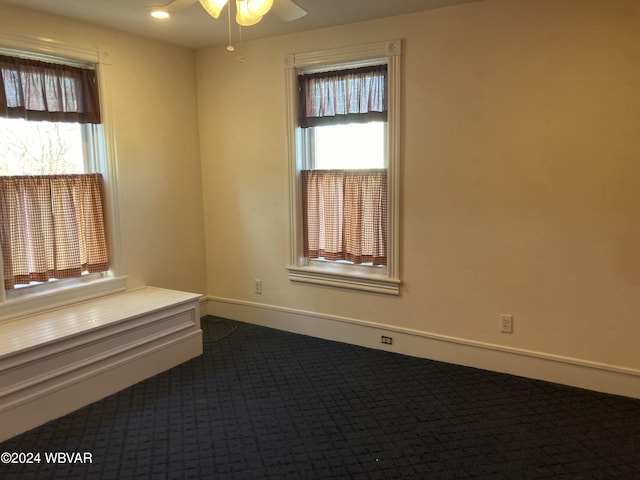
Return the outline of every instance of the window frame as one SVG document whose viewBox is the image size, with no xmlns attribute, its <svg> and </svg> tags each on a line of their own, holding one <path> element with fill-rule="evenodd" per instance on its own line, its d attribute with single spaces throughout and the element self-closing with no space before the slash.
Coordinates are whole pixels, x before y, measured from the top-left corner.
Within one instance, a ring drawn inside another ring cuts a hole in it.
<svg viewBox="0 0 640 480">
<path fill-rule="evenodd" d="M 400 206 L 399 188 L 400 176 L 400 115 L 401 93 L 401 40 L 389 41 L 285 56 L 284 62 L 287 107 L 287 132 L 289 176 L 289 258 L 287 269 L 290 281 L 393 295 L 399 295 L 401 282 L 399 265 L 400 253 L 399 229 Z M 297 124 L 297 76 L 302 70 L 306 73 L 338 68 L 350 68 L 377 63 L 387 63 L 388 69 L 388 108 L 386 146 L 386 154 L 388 185 L 387 264 L 386 268 L 346 264 L 338 262 L 309 261 L 303 254 L 301 193 L 300 174 L 308 158 L 309 136 Z"/>
<path fill-rule="evenodd" d="M 93 164 L 89 166 L 102 174 L 104 183 L 105 228 L 107 233 L 110 258 L 110 271 L 97 279 L 80 277 L 76 279 L 67 279 L 18 289 L 18 293 L 7 293 L 4 289 L 0 289 L 0 318 L 10 319 L 40 311 L 125 290 L 126 282 L 120 235 L 115 140 L 111 94 L 111 60 L 108 52 L 98 49 L 81 47 L 47 39 L 7 34 L 0 34 L 0 52 L 8 55 L 27 56 L 36 60 L 51 61 L 86 67 L 88 65 L 95 67 L 98 80 L 102 121 L 101 128 L 95 128 L 85 146 L 91 153 L 90 157 Z M 0 273 L 2 268 L 0 255 Z"/>
</svg>

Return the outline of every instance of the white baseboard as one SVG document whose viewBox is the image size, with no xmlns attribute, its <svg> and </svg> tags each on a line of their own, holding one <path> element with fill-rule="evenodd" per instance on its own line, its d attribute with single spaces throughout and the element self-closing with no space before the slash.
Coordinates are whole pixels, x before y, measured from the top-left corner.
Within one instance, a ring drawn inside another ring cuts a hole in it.
<svg viewBox="0 0 640 480">
<path fill-rule="evenodd" d="M 401 328 L 362 320 L 245 301 L 208 296 L 206 312 L 211 315 L 296 333 L 413 356 L 557 383 L 607 393 L 636 398 L 640 398 L 640 370 L 540 352 L 513 348 L 466 339 Z M 379 342 L 382 335 L 393 337 L 393 345 L 386 345 Z"/>
<path fill-rule="evenodd" d="M 208 300 L 206 296 L 202 296 L 199 300 L 200 318 L 204 317 L 204 316 L 208 315 L 207 307 L 208 305 Z"/>
</svg>

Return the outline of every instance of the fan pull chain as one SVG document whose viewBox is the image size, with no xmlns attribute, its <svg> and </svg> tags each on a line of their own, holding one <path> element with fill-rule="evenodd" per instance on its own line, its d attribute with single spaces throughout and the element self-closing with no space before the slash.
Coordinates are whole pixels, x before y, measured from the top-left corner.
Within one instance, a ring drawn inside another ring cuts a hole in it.
<svg viewBox="0 0 640 480">
<path fill-rule="evenodd" d="M 242 26 L 240 25 L 238 25 L 239 40 L 239 44 L 242 45 Z M 238 55 L 237 60 L 239 63 L 243 63 L 245 62 L 245 58 L 243 56 L 239 56 Z"/>
<path fill-rule="evenodd" d="M 226 48 L 227 52 L 232 52 L 236 49 L 235 48 L 232 44 L 231 35 L 231 5 L 228 5 L 227 12 L 228 10 L 228 44 Z"/>
</svg>

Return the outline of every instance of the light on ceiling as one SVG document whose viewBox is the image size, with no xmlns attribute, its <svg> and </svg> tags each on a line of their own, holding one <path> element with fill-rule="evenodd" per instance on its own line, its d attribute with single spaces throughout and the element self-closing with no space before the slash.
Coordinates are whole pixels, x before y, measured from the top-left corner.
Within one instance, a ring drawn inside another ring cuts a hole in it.
<svg viewBox="0 0 640 480">
<path fill-rule="evenodd" d="M 246 7 L 249 13 L 254 16 L 258 16 L 262 17 L 270 10 L 273 4 L 273 0 L 244 0 L 248 7 Z"/>
<path fill-rule="evenodd" d="M 249 11 L 248 4 L 248 0 L 236 0 L 236 8 L 237 12 L 236 17 L 236 21 L 239 25 L 244 26 L 251 26 L 257 24 L 262 18 L 262 16 L 253 14 Z"/>
<path fill-rule="evenodd" d="M 170 16 L 169 12 L 166 11 L 161 9 L 153 9 L 155 10 L 151 10 L 150 14 L 153 18 L 160 19 L 168 19 Z"/>
<path fill-rule="evenodd" d="M 273 4 L 273 0 L 236 0 L 236 22 L 242 26 L 249 26 L 254 25 L 259 22 L 262 18 L 271 8 Z M 208 14 L 217 19 L 220 15 L 222 10 L 229 2 L 229 0 L 198 0 Z"/>
<path fill-rule="evenodd" d="M 198 0 L 202 6 L 207 12 L 208 14 L 217 19 L 220 15 L 221 11 L 228 2 L 228 0 Z"/>
</svg>

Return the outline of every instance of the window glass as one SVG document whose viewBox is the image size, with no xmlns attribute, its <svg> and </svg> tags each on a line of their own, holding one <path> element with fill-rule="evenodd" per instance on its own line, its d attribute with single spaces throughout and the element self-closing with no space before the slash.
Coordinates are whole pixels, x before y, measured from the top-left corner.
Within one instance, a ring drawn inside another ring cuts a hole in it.
<svg viewBox="0 0 640 480">
<path fill-rule="evenodd" d="M 377 122 L 348 124 L 342 125 L 332 125 L 313 127 L 314 143 L 313 168 L 318 169 L 350 169 L 385 168 L 385 122 Z"/>
<path fill-rule="evenodd" d="M 3 147 L 3 151 L 0 157 L 0 175 L 39 175 L 84 173 L 86 163 L 83 151 L 83 126 L 77 123 L 38 121 L 29 121 L 22 119 L 0 118 L 0 143 Z"/>
</svg>

